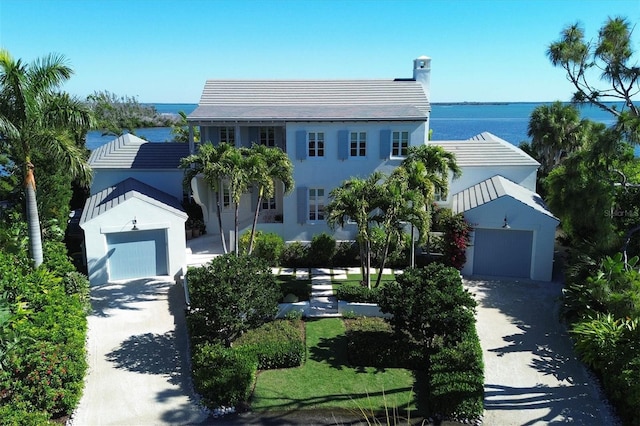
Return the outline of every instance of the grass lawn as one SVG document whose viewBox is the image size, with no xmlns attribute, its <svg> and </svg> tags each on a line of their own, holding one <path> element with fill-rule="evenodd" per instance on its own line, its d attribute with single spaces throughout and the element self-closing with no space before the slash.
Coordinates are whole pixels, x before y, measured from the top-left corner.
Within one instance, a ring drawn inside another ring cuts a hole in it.
<svg viewBox="0 0 640 426">
<path fill-rule="evenodd" d="M 259 374 L 251 403 L 252 411 L 285 411 L 311 409 L 336 409 L 382 411 L 386 407 L 398 407 L 402 412 L 408 407 L 415 411 L 414 384 L 414 376 L 412 371 L 403 369 L 378 369 L 370 367 L 351 368 L 347 364 L 347 345 L 344 325 L 340 317 L 306 321 L 307 361 L 299 368 L 263 371 Z"/>
<path fill-rule="evenodd" d="M 363 274 L 347 274 L 347 280 L 337 280 L 333 279 L 332 282 L 333 285 L 353 284 L 359 284 L 363 279 Z M 383 274 L 382 277 L 380 286 L 383 287 L 387 283 L 391 282 L 395 280 L 395 274 Z M 372 286 L 376 286 L 375 285 L 378 275 L 379 274 L 371 272 L 371 282 Z"/>
</svg>

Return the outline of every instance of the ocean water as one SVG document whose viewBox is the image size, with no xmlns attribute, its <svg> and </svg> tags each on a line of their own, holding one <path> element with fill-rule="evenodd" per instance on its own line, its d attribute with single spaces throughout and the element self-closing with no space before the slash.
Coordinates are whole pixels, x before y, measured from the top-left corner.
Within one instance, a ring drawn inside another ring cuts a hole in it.
<svg viewBox="0 0 640 426">
<path fill-rule="evenodd" d="M 491 133 L 517 146 L 524 141 L 528 141 L 527 130 L 529 119 L 532 111 L 542 103 L 476 103 L 452 104 L 440 103 L 432 104 L 430 127 L 433 131 L 432 140 L 464 140 L 486 131 Z M 170 128 L 163 127 L 136 129 L 136 134 L 152 142 L 166 142 L 172 139 Z M 580 109 L 582 117 L 612 125 L 615 121 L 612 115 L 595 107 L 585 106 Z M 196 108 L 197 104 L 181 104 L 159 103 L 153 104 L 159 113 L 168 113 L 177 114 L 180 110 L 188 114 Z M 114 139 L 114 136 L 103 136 L 97 131 L 91 131 L 87 136 L 86 146 L 90 149 L 94 149 Z"/>
</svg>

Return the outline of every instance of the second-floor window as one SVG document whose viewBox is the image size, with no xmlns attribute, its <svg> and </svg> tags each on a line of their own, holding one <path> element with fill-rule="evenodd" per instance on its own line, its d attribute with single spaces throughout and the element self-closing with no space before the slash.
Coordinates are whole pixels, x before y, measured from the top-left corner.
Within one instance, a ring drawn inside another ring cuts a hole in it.
<svg viewBox="0 0 640 426">
<path fill-rule="evenodd" d="M 275 146 L 275 127 L 259 127 L 259 140 L 260 144 L 271 147 Z"/>
<path fill-rule="evenodd" d="M 350 132 L 350 157 L 362 157 L 366 156 L 366 132 Z"/>
<path fill-rule="evenodd" d="M 308 132 L 308 157 L 324 157 L 324 132 Z"/>
<path fill-rule="evenodd" d="M 404 157 L 408 154 L 409 138 L 409 131 L 392 131 L 392 151 L 391 155 L 395 157 Z"/>
<path fill-rule="evenodd" d="M 232 145 L 235 145 L 235 128 L 233 127 L 221 127 L 220 130 L 220 143 L 228 143 Z"/>
<path fill-rule="evenodd" d="M 315 222 L 316 221 L 320 221 L 325 219 L 325 212 L 324 214 L 325 203 L 324 188 L 310 188 L 308 191 L 309 221 Z"/>
</svg>

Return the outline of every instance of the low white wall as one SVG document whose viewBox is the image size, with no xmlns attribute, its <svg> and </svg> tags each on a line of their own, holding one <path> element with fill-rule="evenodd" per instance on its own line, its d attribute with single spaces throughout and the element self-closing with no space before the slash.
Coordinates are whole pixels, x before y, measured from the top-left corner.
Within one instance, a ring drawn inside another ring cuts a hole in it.
<svg viewBox="0 0 640 426">
<path fill-rule="evenodd" d="M 383 314 L 377 304 L 369 303 L 353 303 L 342 301 L 338 301 L 338 314 L 352 313 L 358 316 L 375 317 L 382 317 L 387 318 L 391 317 L 391 314 Z M 304 302 L 288 303 L 283 303 L 279 304 L 279 310 L 275 318 L 284 318 L 289 312 L 296 311 L 301 312 L 303 317 L 307 317 L 309 313 L 309 301 L 302 301 Z"/>
<path fill-rule="evenodd" d="M 371 303 L 353 303 L 342 301 L 338 301 L 338 313 L 341 314 L 348 313 L 352 313 L 358 316 L 375 317 L 379 317 L 388 318 L 393 315 L 382 313 L 378 305 Z"/>
</svg>

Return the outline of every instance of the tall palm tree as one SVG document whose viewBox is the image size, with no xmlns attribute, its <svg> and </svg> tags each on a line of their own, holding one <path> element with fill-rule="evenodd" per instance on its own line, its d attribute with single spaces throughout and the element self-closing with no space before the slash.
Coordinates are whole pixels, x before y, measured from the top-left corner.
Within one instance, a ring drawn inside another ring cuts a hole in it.
<svg viewBox="0 0 640 426">
<path fill-rule="evenodd" d="M 239 252 L 239 206 L 242 195 L 248 192 L 251 182 L 251 172 L 256 166 L 250 163 L 258 160 L 250 158 L 250 148 L 242 147 L 239 148 L 233 147 L 220 156 L 219 163 L 220 171 L 229 185 L 229 189 L 232 200 L 234 204 L 234 252 L 237 256 Z"/>
<path fill-rule="evenodd" d="M 357 226 L 357 240 L 360 248 L 361 268 L 364 280 L 369 288 L 371 288 L 370 268 L 371 264 L 371 247 L 370 224 L 374 219 L 373 215 L 380 203 L 380 187 L 379 182 L 384 175 L 379 172 L 374 172 L 367 179 L 354 178 L 344 181 L 341 185 L 330 192 L 330 201 L 325 208 L 327 215 L 326 222 L 332 229 L 338 226 L 342 227 L 350 220 L 355 222 Z"/>
<path fill-rule="evenodd" d="M 226 172 L 221 166 L 220 159 L 229 151 L 236 148 L 227 143 L 222 143 L 216 146 L 209 142 L 199 145 L 197 153 L 181 159 L 180 167 L 185 170 L 184 182 L 185 187 L 189 188 L 192 180 L 197 175 L 202 174 L 207 184 L 214 191 L 216 202 L 216 210 L 222 245 L 224 253 L 228 253 L 222 222 L 220 202 L 220 196 L 222 185 L 222 179 L 226 176 Z"/>
<path fill-rule="evenodd" d="M 258 197 L 255 210 L 248 253 L 252 253 L 258 218 L 263 199 L 267 199 L 274 196 L 277 182 L 282 182 L 285 195 L 292 191 L 294 186 L 293 173 L 293 165 L 288 155 L 279 148 L 258 144 L 253 144 L 250 155 L 253 159 L 252 163 L 251 178 L 252 182 L 257 186 L 258 192 Z"/>
<path fill-rule="evenodd" d="M 59 87 L 74 74 L 63 56 L 51 54 L 26 65 L 19 59 L 15 61 L 7 50 L 0 49 L 0 141 L 10 154 L 13 162 L 20 165 L 24 170 L 24 185 L 25 191 L 30 253 L 36 267 L 43 263 L 42 238 L 37 205 L 35 167 L 32 161 L 32 156 L 36 149 L 48 153 L 50 160 L 65 164 L 73 178 L 90 183 L 91 172 L 82 150 L 76 143 L 75 136 L 91 127 L 92 118 L 90 112 L 79 100 L 59 91 Z"/>
<path fill-rule="evenodd" d="M 426 203 L 423 192 L 418 189 L 409 187 L 410 177 L 406 168 L 398 166 L 382 185 L 379 207 L 381 213 L 379 221 L 386 233 L 383 252 L 375 287 L 380 285 L 383 272 L 388 256 L 390 244 L 394 237 L 398 239 L 402 238 L 406 222 L 417 228 L 419 233 L 419 245 L 424 244 L 430 223 L 430 218 L 425 207 Z"/>
<path fill-rule="evenodd" d="M 429 217 L 431 216 L 431 207 L 435 200 L 436 192 L 441 197 L 446 198 L 449 187 L 449 175 L 454 179 L 460 177 L 462 172 L 456 161 L 455 154 L 447 151 L 442 147 L 433 145 L 421 145 L 409 147 L 408 154 L 399 167 L 405 171 L 405 177 L 407 181 L 408 189 L 417 191 L 423 195 L 419 201 L 423 204 L 416 207 L 420 209 L 424 209 Z M 430 226 L 429 222 L 426 222 L 426 227 L 421 230 L 421 237 L 426 237 Z"/>
<path fill-rule="evenodd" d="M 565 105 L 559 100 L 550 105 L 541 105 L 535 108 L 531 114 L 528 126 L 528 136 L 532 138 L 531 147 L 536 158 L 541 164 L 540 170 L 542 177 L 547 176 L 551 170 L 559 165 L 563 158 L 581 148 L 586 140 L 586 134 L 583 130 L 583 123 L 580 119 L 580 113 L 574 105 Z"/>
</svg>

